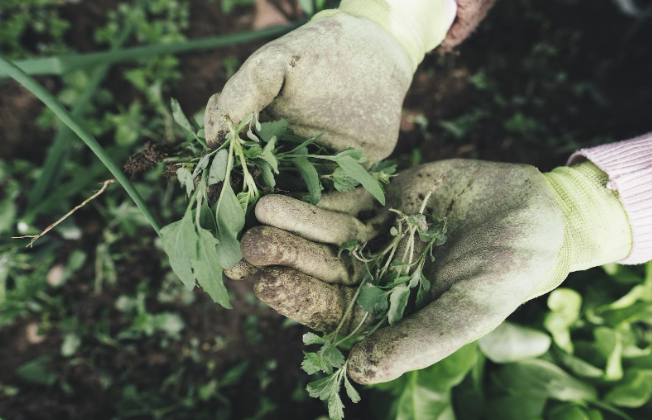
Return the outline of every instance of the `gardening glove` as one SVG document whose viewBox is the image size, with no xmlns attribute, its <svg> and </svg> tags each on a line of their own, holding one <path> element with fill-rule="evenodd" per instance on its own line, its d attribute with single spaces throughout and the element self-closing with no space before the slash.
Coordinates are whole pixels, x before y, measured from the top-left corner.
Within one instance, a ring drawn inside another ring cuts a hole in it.
<svg viewBox="0 0 652 420">
<path fill-rule="evenodd" d="M 416 67 L 427 52 L 441 43 L 455 17 L 455 0 L 343 0 L 339 9 L 321 11 L 307 24 L 264 46 L 253 54 L 226 84 L 222 93 L 211 96 L 205 112 L 205 135 L 209 145 L 216 147 L 223 142 L 228 131 L 227 117 L 236 125 L 250 113 L 264 110 L 267 117 L 274 120 L 284 118 L 297 135 L 310 138 L 328 128 L 318 143 L 337 151 L 352 147 L 362 149 L 372 162 L 390 155 L 397 141 L 403 101 Z"/>
<path fill-rule="evenodd" d="M 387 204 L 409 215 L 418 213 L 424 199 L 436 180 L 446 177 L 427 202 L 426 213 L 448 219 L 447 241 L 434 249 L 435 262 L 424 265 L 425 278 L 430 279 L 429 304 L 401 321 L 378 331 L 356 344 L 350 352 L 348 373 L 356 381 L 363 384 L 389 381 L 408 371 L 427 367 L 493 330 L 522 304 L 559 286 L 569 273 L 622 259 L 630 252 L 632 241 L 630 225 L 616 193 L 606 188 L 607 176 L 589 161 L 542 174 L 533 166 L 464 160 L 449 160 L 419 166 L 401 174 L 387 188 Z M 354 238 L 362 243 L 387 232 L 386 209 L 365 223 L 354 216 L 359 210 L 368 213 L 371 200 L 362 190 L 328 198 L 321 208 L 285 196 L 271 195 L 262 198 L 255 209 L 257 219 L 264 224 L 245 233 L 240 247 L 248 262 L 265 268 L 257 274 L 254 290 L 258 297 L 280 313 L 318 330 L 330 331 L 335 327 L 354 294 L 351 284 L 360 280 L 360 267 L 349 259 L 338 259 L 334 246 Z M 341 331 L 345 334 L 363 318 L 364 310 L 355 304 L 355 309 Z"/>
</svg>

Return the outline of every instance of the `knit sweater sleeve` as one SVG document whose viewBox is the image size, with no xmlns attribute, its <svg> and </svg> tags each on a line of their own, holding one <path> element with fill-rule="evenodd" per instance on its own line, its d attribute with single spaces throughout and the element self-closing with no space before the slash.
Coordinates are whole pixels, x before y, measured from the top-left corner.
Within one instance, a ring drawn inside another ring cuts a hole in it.
<svg viewBox="0 0 652 420">
<path fill-rule="evenodd" d="M 569 160 L 569 165 L 589 160 L 609 176 L 607 187 L 618 192 L 619 198 L 628 217 L 633 237 L 633 244 L 630 254 L 624 259 L 618 262 L 625 264 L 639 264 L 652 260 L 652 132 L 630 140 L 579 150 L 572 155 Z"/>
</svg>

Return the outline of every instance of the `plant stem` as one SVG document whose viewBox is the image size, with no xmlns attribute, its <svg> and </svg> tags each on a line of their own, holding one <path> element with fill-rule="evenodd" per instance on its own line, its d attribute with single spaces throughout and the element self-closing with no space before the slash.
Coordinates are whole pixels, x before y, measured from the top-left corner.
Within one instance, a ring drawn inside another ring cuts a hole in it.
<svg viewBox="0 0 652 420">
<path fill-rule="evenodd" d="M 345 337 L 338 341 L 333 345 L 338 346 L 340 346 L 339 345 L 355 335 L 355 334 L 362 326 L 368 317 L 369 316 L 369 312 L 365 312 L 365 314 L 360 322 L 356 328 L 350 333 Z"/>
<path fill-rule="evenodd" d="M 225 177 L 223 181 L 225 186 L 228 184 L 230 188 L 230 175 L 232 168 L 233 164 L 234 146 L 234 137 L 232 133 L 232 137 L 226 141 L 231 143 L 229 143 L 229 152 L 227 163 L 227 168 L 225 172 Z M 219 197 L 216 205 L 215 210 L 216 221 L 218 221 L 219 212 L 224 194 L 224 187 L 223 187 Z"/>
<path fill-rule="evenodd" d="M 65 109 L 61 103 L 40 84 L 12 63 L 0 57 L 0 71 L 3 71 L 32 93 L 38 98 L 74 132 L 80 137 L 123 187 L 148 220 L 156 232 L 160 235 L 160 226 L 155 218 L 138 192 L 129 180 L 115 164 L 92 135 L 85 130 L 85 129 L 70 112 Z"/>
<path fill-rule="evenodd" d="M 430 198 L 433 193 L 441 184 L 447 175 L 444 172 L 435 182 L 433 186 L 429 191 L 423 200 L 420 209 L 419 214 L 423 214 L 424 211 Z"/>
<path fill-rule="evenodd" d="M 336 338 L 339 331 L 343 325 L 345 321 L 351 312 L 353 307 L 356 303 L 357 298 L 362 288 L 366 282 L 366 276 L 357 288 L 355 293 L 351 301 L 341 319 L 336 329 L 332 336 Z"/>
</svg>

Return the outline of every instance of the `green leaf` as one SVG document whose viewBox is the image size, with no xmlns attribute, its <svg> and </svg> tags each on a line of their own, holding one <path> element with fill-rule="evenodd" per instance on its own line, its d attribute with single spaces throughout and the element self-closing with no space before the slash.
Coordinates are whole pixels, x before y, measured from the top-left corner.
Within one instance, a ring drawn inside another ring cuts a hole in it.
<svg viewBox="0 0 652 420">
<path fill-rule="evenodd" d="M 384 207 L 385 203 L 385 198 L 383 190 L 379 182 L 375 179 L 365 170 L 363 166 L 350 156 L 343 156 L 336 159 L 337 164 L 341 167 L 346 175 L 356 180 L 380 202 Z"/>
<path fill-rule="evenodd" d="M 328 374 L 332 374 L 332 369 L 331 364 L 328 363 L 320 353 L 308 352 L 304 352 L 304 359 L 301 365 L 301 367 L 306 373 L 310 375 L 314 374 L 318 372 L 323 372 Z"/>
<path fill-rule="evenodd" d="M 379 171 L 374 171 L 373 165 L 369 171 L 375 179 L 385 184 L 389 184 L 391 177 L 395 174 L 397 169 L 397 165 L 395 164 L 384 168 Z"/>
<path fill-rule="evenodd" d="M 410 293 L 410 288 L 405 284 L 396 287 L 391 291 L 389 299 L 390 301 L 390 306 L 388 314 L 388 321 L 390 325 L 394 324 L 403 318 L 404 311 L 407 305 L 408 300 Z"/>
<path fill-rule="evenodd" d="M 244 213 L 253 197 L 254 196 L 248 193 L 250 192 L 241 192 L 236 195 L 236 197 L 238 202 L 243 212 Z"/>
<path fill-rule="evenodd" d="M 188 169 L 181 167 L 177 169 L 176 174 L 181 186 L 185 186 L 187 195 L 190 196 L 194 190 L 195 186 L 194 185 L 194 178 Z"/>
<path fill-rule="evenodd" d="M 52 359 L 52 355 L 45 355 L 20 365 L 16 370 L 16 374 L 22 379 L 28 382 L 41 385 L 53 385 L 57 380 L 57 375 L 51 372 L 47 369 L 47 365 Z"/>
<path fill-rule="evenodd" d="M 211 166 L 209 170 L 208 183 L 209 186 L 223 181 L 225 178 L 227 169 L 229 152 L 225 149 L 223 149 L 218 151 L 213 159 Z"/>
<path fill-rule="evenodd" d="M 451 390 L 454 386 L 459 385 L 476 363 L 478 353 L 476 344 L 472 343 L 463 347 L 448 357 L 429 367 L 418 371 L 409 372 L 394 380 L 387 383 L 373 385 L 377 388 L 392 391 L 399 395 L 394 400 L 392 407 L 388 410 L 389 414 L 387 418 L 393 420 L 450 420 L 455 418 L 452 411 Z"/>
<path fill-rule="evenodd" d="M 197 164 L 194 169 L 192 175 L 193 178 L 197 177 L 203 170 L 207 167 L 210 160 L 210 156 L 209 155 L 206 155 L 202 156 Z"/>
<path fill-rule="evenodd" d="M 236 384 L 238 383 L 247 369 L 249 365 L 249 361 L 242 361 L 230 369 L 220 377 L 220 387 L 224 387 Z"/>
<path fill-rule="evenodd" d="M 623 349 L 621 333 L 606 327 L 599 327 L 594 330 L 594 335 L 596 340 L 596 344 L 600 352 L 607 360 L 605 371 L 604 379 L 611 380 L 618 380 L 623 377 L 622 360 L 622 353 Z"/>
<path fill-rule="evenodd" d="M 568 353 L 563 350 L 558 350 L 554 353 L 559 359 L 562 364 L 572 371 L 576 375 L 588 378 L 600 378 L 604 376 L 604 371 L 577 357 Z"/>
<path fill-rule="evenodd" d="M 325 343 L 325 339 L 311 332 L 307 332 L 309 333 L 304 334 L 302 338 L 304 346 L 305 345 L 317 344 L 321 344 Z"/>
<path fill-rule="evenodd" d="M 216 215 L 218 231 L 218 243 L 217 247 L 218 257 L 218 261 L 223 268 L 231 268 L 242 259 L 242 254 L 240 250 L 240 245 L 237 236 L 244 226 L 245 220 L 245 215 L 239 202 L 229 182 L 225 182 L 216 209 Z"/>
<path fill-rule="evenodd" d="M 344 416 L 343 408 L 344 408 L 343 404 L 339 395 L 340 394 L 334 394 L 329 397 L 328 402 L 328 406 L 329 416 L 331 420 L 342 420 Z"/>
<path fill-rule="evenodd" d="M 257 161 L 257 165 L 261 170 L 261 175 L 265 184 L 269 187 L 273 189 L 276 185 L 276 181 L 271 166 L 265 161 L 259 160 L 261 161 Z"/>
<path fill-rule="evenodd" d="M 493 331 L 479 339 L 478 343 L 480 348 L 487 358 L 496 363 L 507 363 L 534 358 L 545 354 L 548 350 L 551 344 L 551 339 L 547 334 L 533 329 L 527 328 L 505 321 Z"/>
<path fill-rule="evenodd" d="M 319 180 L 319 176 L 313 164 L 309 162 L 307 158 L 293 158 L 291 160 L 293 164 L 298 170 L 305 183 L 309 193 L 304 199 L 305 200 L 312 204 L 317 204 L 321 197 L 321 192 L 323 188 Z"/>
<path fill-rule="evenodd" d="M 350 253 L 354 252 L 358 245 L 358 241 L 354 239 L 343 243 L 341 244 L 340 245 L 338 252 L 338 258 L 340 258 L 342 253 L 346 251 Z"/>
<path fill-rule="evenodd" d="M 215 302 L 228 309 L 232 309 L 228 293 L 223 283 L 223 270 L 218 261 L 218 255 L 216 249 L 218 242 L 215 238 L 212 233 L 204 229 L 199 229 L 199 239 L 197 245 L 197 258 L 191 260 L 195 277 L 200 286 L 204 289 Z"/>
<path fill-rule="evenodd" d="M 171 97 L 171 104 L 172 114 L 175 121 L 181 127 L 194 135 L 196 132 L 195 128 L 188 119 L 185 114 L 182 110 L 177 100 Z"/>
<path fill-rule="evenodd" d="M 275 174 L 279 174 L 278 165 L 278 161 L 274 154 L 274 150 L 276 143 L 278 137 L 274 136 L 270 140 L 264 147 L 262 153 L 257 157 L 268 163 L 272 168 Z"/>
<path fill-rule="evenodd" d="M 5 197 L 0 203 L 0 234 L 11 230 L 16 218 L 17 211 L 17 207 L 14 201 L 18 194 L 18 190 L 15 186 L 10 184 L 10 186 L 6 187 L 4 193 Z"/>
<path fill-rule="evenodd" d="M 62 356 L 67 357 L 74 355 L 76 351 L 77 351 L 81 344 L 81 339 L 77 334 L 73 333 L 69 333 L 64 336 L 60 351 Z"/>
<path fill-rule="evenodd" d="M 566 288 L 559 288 L 550 293 L 548 300 L 548 305 L 551 310 L 546 316 L 544 323 L 544 327 L 551 333 L 556 344 L 569 353 L 573 353 L 573 345 L 570 336 L 570 327 L 574 325 L 579 318 L 580 311 L 582 300 L 581 296 L 576 291 Z"/>
<path fill-rule="evenodd" d="M 409 372 L 408 386 L 404 388 L 396 403 L 396 413 L 395 420 L 443 420 L 452 417 L 446 417 L 452 415 L 452 407 L 451 390 L 447 389 L 443 391 L 434 390 L 425 382 L 419 379 L 419 371 L 414 372 Z"/>
<path fill-rule="evenodd" d="M 286 153 L 288 154 L 292 154 L 296 153 L 319 140 L 326 132 L 328 130 L 324 130 L 312 138 L 304 141 L 303 142 Z"/>
<path fill-rule="evenodd" d="M 637 408 L 642 406 L 652 399 L 652 370 L 645 370 L 633 368 L 628 370 L 625 375 L 623 380 L 616 386 L 608 392 L 604 399 L 605 402 L 622 407 Z"/>
<path fill-rule="evenodd" d="M 424 266 L 420 264 L 414 271 L 410 276 L 409 287 L 409 288 L 413 288 L 419 285 L 420 281 L 423 276 L 422 271 L 423 267 Z"/>
<path fill-rule="evenodd" d="M 191 260 L 196 259 L 197 243 L 199 239 L 195 231 L 191 211 L 187 211 L 181 221 L 174 222 L 166 226 L 161 229 L 161 238 L 163 247 L 169 258 L 170 265 L 175 274 L 180 278 L 188 290 L 192 290 L 195 285 L 195 278 L 192 271 Z"/>
<path fill-rule="evenodd" d="M 639 301 L 652 302 L 652 276 L 647 276 L 643 284 L 638 284 L 631 289 L 628 293 L 617 300 L 607 305 L 602 306 L 595 311 L 599 312 L 604 312 L 610 310 L 615 310 L 629 308 Z M 641 278 L 630 271 L 627 267 L 621 266 L 614 267 L 609 269 L 605 266 L 605 271 L 607 271 L 618 281 L 623 281 L 628 282 L 635 281 L 639 282 Z"/>
<path fill-rule="evenodd" d="M 248 146 L 243 149 L 244 156 L 247 158 L 252 159 L 258 158 L 261 154 L 263 150 L 258 144 L 253 145 L 249 146 L 251 142 L 248 142 L 244 145 Z"/>
<path fill-rule="evenodd" d="M 333 395 L 338 395 L 339 388 L 338 373 L 336 372 L 326 377 L 319 379 L 315 381 L 308 383 L 307 390 L 310 396 L 314 398 L 318 398 L 324 401 L 329 399 Z"/>
<path fill-rule="evenodd" d="M 599 410 L 595 409 L 592 409 L 588 411 L 589 420 L 604 420 L 604 418 Z"/>
<path fill-rule="evenodd" d="M 204 199 L 201 204 L 200 211 L 200 226 L 215 235 L 217 234 L 217 226 L 215 217 L 212 212 L 207 203 Z"/>
<path fill-rule="evenodd" d="M 335 189 L 340 192 L 345 192 L 351 190 L 360 185 L 360 182 L 353 178 L 347 175 L 342 168 L 337 168 L 332 175 L 333 184 Z"/>
<path fill-rule="evenodd" d="M 350 382 L 347 375 L 344 375 L 344 381 L 346 392 L 349 397 L 353 403 L 358 403 L 361 399 L 360 395 Z"/>
<path fill-rule="evenodd" d="M 577 405 L 566 405 L 560 406 L 552 410 L 550 410 L 549 417 L 558 420 L 591 420 L 588 414 L 585 409 Z"/>
<path fill-rule="evenodd" d="M 255 136 L 251 129 L 248 129 L 246 134 L 249 139 L 254 142 L 259 142 L 259 138 Z"/>
<path fill-rule="evenodd" d="M 419 381 L 427 385 L 432 390 L 443 391 L 459 385 L 476 363 L 479 353 L 477 348 L 477 344 L 474 342 L 464 346 L 446 358 L 435 364 L 427 368 L 421 370 L 419 376 Z"/>
<path fill-rule="evenodd" d="M 298 3 L 301 8 L 305 13 L 307 16 L 311 16 L 315 13 L 314 9 L 314 5 L 312 0 L 298 0 Z"/>
<path fill-rule="evenodd" d="M 261 123 L 260 125 L 260 129 L 256 128 L 256 132 L 261 139 L 265 142 L 268 142 L 274 137 L 280 138 L 284 134 L 288 133 L 288 120 L 282 119 L 277 121 Z"/>
<path fill-rule="evenodd" d="M 597 393 L 594 387 L 575 378 L 550 362 L 538 359 L 534 359 L 505 365 L 494 374 L 494 379 L 500 386 L 513 395 L 526 395 L 544 398 L 551 398 L 563 401 L 588 401 L 597 399 Z"/>
<path fill-rule="evenodd" d="M 363 150 L 350 147 L 340 152 L 333 156 L 334 160 L 337 160 L 344 157 L 350 157 L 356 161 L 356 162 L 365 161 L 367 160 L 365 159 L 364 158 L 364 154 Z"/>
<path fill-rule="evenodd" d="M 378 287 L 368 283 L 366 283 L 361 289 L 357 299 L 356 303 L 366 311 L 375 316 L 382 314 L 388 309 L 387 293 Z"/>
<path fill-rule="evenodd" d="M 328 363 L 334 367 L 339 368 L 343 366 L 345 362 L 345 359 L 342 353 L 338 350 L 336 346 L 328 344 L 321 351 L 324 358 Z"/>
<path fill-rule="evenodd" d="M 533 396 L 508 396 L 490 401 L 487 407 L 487 418 L 505 420 L 514 420 L 533 419 L 542 417 L 543 412 L 547 399 L 545 398 Z"/>
</svg>

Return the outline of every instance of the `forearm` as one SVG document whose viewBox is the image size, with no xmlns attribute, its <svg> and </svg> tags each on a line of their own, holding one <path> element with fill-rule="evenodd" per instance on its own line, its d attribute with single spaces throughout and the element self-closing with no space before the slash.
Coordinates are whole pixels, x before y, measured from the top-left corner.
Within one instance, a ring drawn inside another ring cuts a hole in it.
<svg viewBox="0 0 652 420">
<path fill-rule="evenodd" d="M 608 175 L 609 179 L 606 187 L 616 192 L 628 218 L 632 233 L 633 243 L 630 254 L 619 262 L 626 264 L 638 264 L 652 260 L 652 132 L 630 140 L 580 150 L 573 154 L 569 161 L 570 166 L 587 159 Z"/>
</svg>

